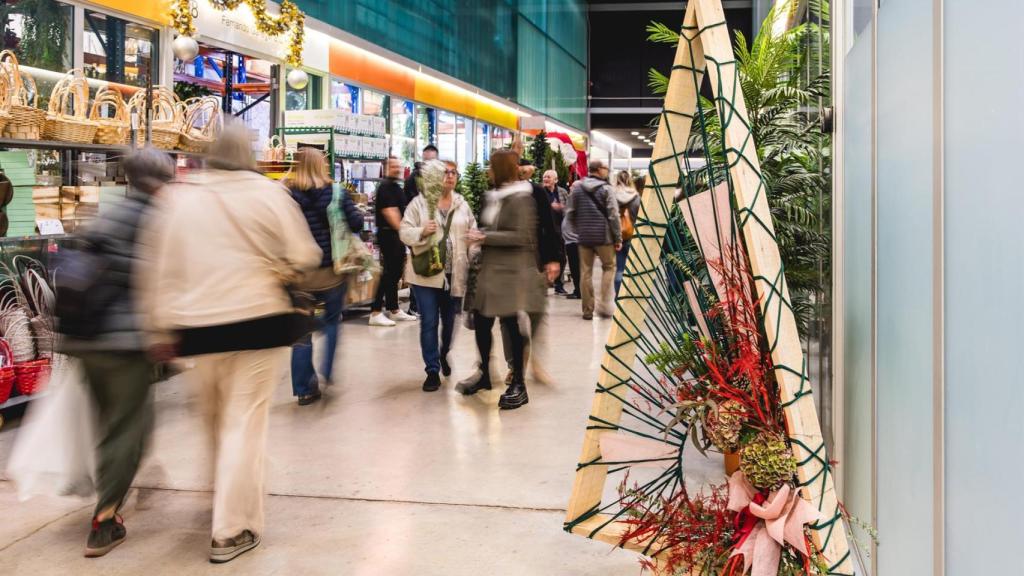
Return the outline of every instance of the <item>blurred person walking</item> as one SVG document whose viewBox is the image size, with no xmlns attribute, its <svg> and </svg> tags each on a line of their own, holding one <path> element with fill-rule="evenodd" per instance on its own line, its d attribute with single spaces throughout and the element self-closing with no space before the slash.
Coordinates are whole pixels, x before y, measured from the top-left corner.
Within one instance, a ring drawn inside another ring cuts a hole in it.
<svg viewBox="0 0 1024 576">
<path fill-rule="evenodd" d="M 405 248 L 399 237 L 401 222 L 406 206 L 406 198 L 400 183 L 401 163 L 394 155 L 388 159 L 386 166 L 386 179 L 378 187 L 374 201 L 378 243 L 383 271 L 371 311 L 369 322 L 370 326 L 395 326 L 396 321 L 415 321 L 416 317 L 399 309 L 398 287 L 402 277 L 406 257 Z M 388 313 L 384 314 L 385 306 Z"/>
<path fill-rule="evenodd" d="M 621 249 L 616 252 L 616 268 L 614 286 L 614 294 L 618 295 L 629 254 L 636 223 L 638 216 L 641 202 L 638 190 L 631 175 L 628 171 L 623 170 L 617 173 L 613 189 L 618 207 L 622 245 Z"/>
<path fill-rule="evenodd" d="M 615 253 L 622 248 L 622 240 L 618 207 L 614 192 L 608 182 L 608 168 L 601 160 L 593 160 L 589 165 L 590 175 L 574 184 L 565 216 L 578 237 L 578 246 L 581 265 L 582 301 L 583 320 L 591 320 L 595 311 L 595 296 L 593 290 L 593 269 L 595 257 L 601 260 L 602 271 L 601 290 L 596 310 L 601 317 L 611 317 L 612 293 L 616 260 Z"/>
<path fill-rule="evenodd" d="M 554 282 L 555 294 L 565 295 L 564 282 L 564 276 L 567 255 L 564 245 L 563 225 L 565 217 L 565 210 L 568 203 L 569 194 L 566 189 L 558 185 L 558 175 L 556 170 L 546 170 L 542 177 L 542 186 L 547 195 L 555 229 L 555 235 L 561 245 L 558 275 Z"/>
<path fill-rule="evenodd" d="M 455 162 L 431 160 L 424 163 L 421 173 L 423 191 L 409 204 L 402 220 L 400 234 L 402 241 L 411 248 L 414 256 L 437 247 L 443 268 L 430 275 L 417 274 L 411 258 L 407 264 L 405 274 L 420 307 L 420 346 L 427 376 L 421 388 L 427 392 L 437 391 L 441 385 L 440 374 L 451 376 L 451 369 L 448 356 L 453 342 L 456 318 L 462 307 L 462 299 L 466 292 L 469 262 L 469 253 L 466 235 L 477 226 L 471 207 L 455 190 L 459 176 Z M 440 345 L 437 337 L 440 326 Z"/>
<path fill-rule="evenodd" d="M 566 299 L 571 299 L 578 300 L 582 298 L 581 293 L 581 279 L 578 241 L 578 237 L 569 219 L 564 217 L 561 228 L 564 243 L 566 258 L 574 288 L 572 292 L 566 295 Z"/>
<path fill-rule="evenodd" d="M 407 206 L 420 193 L 418 188 L 422 167 L 427 163 L 438 158 L 438 150 L 436 146 L 429 144 L 422 149 L 422 161 L 415 162 L 413 170 L 409 177 L 405 179 L 404 190 Z"/>
<path fill-rule="evenodd" d="M 484 229 L 470 231 L 467 236 L 470 242 L 482 246 L 480 265 L 474 293 L 467 308 L 474 311 L 475 336 L 480 357 L 480 370 L 475 381 L 460 382 L 459 392 L 468 395 L 491 388 L 490 360 L 492 343 L 492 331 L 495 319 L 499 319 L 512 345 L 512 377 L 507 389 L 498 402 L 501 409 L 516 409 L 528 402 L 524 373 L 525 336 L 519 320 L 520 314 L 540 314 L 544 308 L 543 277 L 537 272 L 536 205 L 532 197 L 532 187 L 518 178 L 518 154 L 510 150 L 500 150 L 492 154 L 490 171 L 496 188 L 487 193 L 481 219 Z"/>
<path fill-rule="evenodd" d="M 251 134 L 245 126 L 237 123 L 226 125 L 219 139 L 210 146 L 207 169 L 167 188 L 154 207 L 154 217 L 148 219 L 143 246 L 148 263 L 144 271 L 141 309 L 149 311 L 149 335 L 154 355 L 192 357 L 195 368 L 189 373 L 195 383 L 214 455 L 214 492 L 210 562 L 224 563 L 259 545 L 264 525 L 264 469 L 270 398 L 287 369 L 291 345 L 310 332 L 311 318 L 297 311 L 289 293 L 289 283 L 321 265 L 323 256 L 302 213 L 285 187 L 258 174 L 252 152 Z"/>
<path fill-rule="evenodd" d="M 63 335 L 61 351 L 80 359 L 85 378 L 98 412 L 98 437 L 95 482 L 98 497 L 85 550 L 85 557 L 103 556 L 126 539 L 126 530 L 118 512 L 137 472 L 153 426 L 151 387 L 156 379 L 157 369 L 153 359 L 148 357 L 134 292 L 139 269 L 136 253 L 138 235 L 144 215 L 150 210 L 153 197 L 175 174 L 174 162 L 168 154 L 148 148 L 129 155 L 122 163 L 130 186 L 127 195 L 110 210 L 104 212 L 75 240 L 82 248 L 103 259 L 106 266 L 91 289 L 94 294 L 102 294 L 105 304 L 102 310 L 96 309 L 88 333 L 69 330 Z"/>
<path fill-rule="evenodd" d="M 332 248 L 332 232 L 329 219 L 328 210 L 334 199 L 334 185 L 329 176 L 329 170 L 324 153 L 314 148 L 301 148 L 295 155 L 296 164 L 285 182 L 293 198 L 300 207 L 312 234 L 323 254 L 319 269 L 315 273 L 318 290 L 312 296 L 324 305 L 324 313 L 321 319 L 326 348 L 323 353 L 321 375 L 328 385 L 332 382 L 333 367 L 347 287 L 343 283 L 344 278 L 334 272 Z M 309 405 L 321 398 L 319 380 L 313 364 L 312 335 L 308 335 L 292 347 L 291 372 L 293 394 L 297 397 L 299 406 Z M 363 230 L 364 217 L 347 193 L 341 192 L 341 208 L 347 224 L 354 234 Z"/>
<path fill-rule="evenodd" d="M 438 148 L 432 144 L 429 144 L 422 149 L 422 161 L 414 163 L 414 169 L 408 178 L 406 178 L 404 185 L 404 190 L 407 206 L 415 197 L 419 195 L 418 184 L 421 174 L 422 166 L 427 162 L 438 159 Z M 419 308 L 415 293 L 414 291 L 410 290 L 409 305 L 409 314 L 418 314 Z"/>
</svg>

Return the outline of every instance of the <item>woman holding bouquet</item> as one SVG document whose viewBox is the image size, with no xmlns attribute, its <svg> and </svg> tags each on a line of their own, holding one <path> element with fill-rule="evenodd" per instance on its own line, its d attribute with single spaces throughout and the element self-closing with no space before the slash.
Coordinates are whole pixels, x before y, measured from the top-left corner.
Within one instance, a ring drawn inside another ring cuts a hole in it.
<svg viewBox="0 0 1024 576">
<path fill-rule="evenodd" d="M 407 206 L 400 228 L 400 239 L 412 249 L 413 256 L 406 263 L 405 279 L 411 284 L 420 312 L 420 345 L 427 375 L 422 388 L 429 393 L 438 390 L 441 384 L 440 375 L 449 376 L 451 372 L 448 356 L 452 343 L 456 318 L 466 289 L 469 264 L 466 237 L 468 232 L 477 226 L 471 207 L 455 190 L 459 176 L 455 162 L 431 160 L 421 167 L 421 180 L 418 184 L 419 194 Z"/>
</svg>

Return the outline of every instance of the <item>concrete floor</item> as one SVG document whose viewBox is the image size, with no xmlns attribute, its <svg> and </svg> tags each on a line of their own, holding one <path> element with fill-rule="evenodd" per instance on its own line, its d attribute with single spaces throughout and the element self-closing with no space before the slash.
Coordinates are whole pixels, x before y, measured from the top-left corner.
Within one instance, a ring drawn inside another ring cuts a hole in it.
<svg viewBox="0 0 1024 576">
<path fill-rule="evenodd" d="M 91 510 L 89 501 L 37 498 L 19 504 L 11 484 L 0 480 L 0 574 L 250 574 L 447 575 L 639 575 L 636 555 L 562 532 L 561 528 L 610 320 L 581 321 L 578 302 L 553 297 L 545 366 L 555 381 L 550 385 L 531 384 L 529 405 L 514 412 L 497 411 L 498 390 L 466 399 L 452 390 L 453 383 L 472 372 L 476 357 L 471 333 L 462 330 L 453 353 L 454 374 L 439 393 L 425 394 L 419 389 L 423 376 L 416 323 L 372 329 L 360 318 L 344 322 L 336 367 L 337 385 L 328 390 L 324 401 L 310 407 L 298 407 L 283 381 L 273 401 L 269 443 L 267 527 L 261 547 L 220 568 L 207 563 L 211 486 L 205 442 L 187 384 L 179 379 L 160 385 L 156 394 L 157 426 L 153 446 L 135 483 L 138 489 L 124 512 L 130 539 L 106 558 L 91 561 L 81 557 Z M 11 421 L 0 434 L 0 462 L 5 464 L 18 427 Z M 722 469 L 712 462 L 699 472 L 710 477 Z"/>
</svg>

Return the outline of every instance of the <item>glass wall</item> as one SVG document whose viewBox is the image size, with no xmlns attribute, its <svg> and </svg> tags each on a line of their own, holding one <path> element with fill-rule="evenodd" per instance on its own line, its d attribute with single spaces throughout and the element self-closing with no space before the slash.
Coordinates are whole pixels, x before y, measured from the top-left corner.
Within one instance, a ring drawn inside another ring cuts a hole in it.
<svg viewBox="0 0 1024 576">
<path fill-rule="evenodd" d="M 422 149 L 429 144 L 437 145 L 436 134 L 436 111 L 432 108 L 427 107 L 420 105 L 416 105 L 416 159 L 420 161 L 422 154 Z"/>
<path fill-rule="evenodd" d="M 387 105 L 386 103 L 387 95 L 367 89 L 363 89 L 361 95 L 360 113 L 365 115 L 380 116 L 385 116 Z"/>
<path fill-rule="evenodd" d="M 482 122 L 477 122 L 476 139 L 477 137 L 476 148 L 476 162 L 482 165 L 489 161 L 492 148 L 491 139 L 492 129 L 490 125 Z"/>
<path fill-rule="evenodd" d="M 84 62 L 84 72 L 87 77 L 141 87 L 146 85 L 151 69 L 154 76 L 154 83 L 158 83 L 158 66 L 154 63 L 158 61 L 159 32 L 155 29 L 89 10 L 84 10 L 85 18 L 83 40 Z"/>
<path fill-rule="evenodd" d="M 65 72 L 73 68 L 74 8 L 70 5 L 50 0 L 6 2 L 5 8 L 9 11 L 3 25 L 3 48 L 13 51 L 23 67 L 55 72 L 55 74 L 32 74 L 38 89 L 40 107 L 45 109 L 52 89 Z"/>
<path fill-rule="evenodd" d="M 531 0 L 525 3 L 506 0 L 477 0 L 468 4 L 462 0 L 403 1 L 399 0 L 352 0 L 344 2 L 327 2 L 323 0 L 297 0 L 297 5 L 307 14 L 429 67 L 502 97 L 543 103 L 539 110 L 580 129 L 586 128 L 587 3 L 582 0 Z M 539 41 L 522 42 L 522 29 L 529 26 L 540 35 Z M 523 74 L 534 74 L 543 81 L 519 82 Z M 545 56 L 533 60 L 528 57 L 539 50 Z M 561 81 L 549 83 L 548 77 L 561 77 Z"/>
<path fill-rule="evenodd" d="M 415 114 L 415 106 L 413 102 L 392 97 L 391 102 L 390 132 L 391 136 L 391 154 L 399 158 L 405 167 L 412 167 L 416 161 Z"/>
<path fill-rule="evenodd" d="M 308 74 L 309 80 L 306 87 L 302 89 L 296 89 L 288 85 L 287 81 L 283 82 L 286 88 L 286 110 L 290 111 L 295 110 L 314 110 L 323 108 L 322 95 L 323 77 L 312 74 Z"/>
<path fill-rule="evenodd" d="M 455 160 L 457 159 L 456 115 L 445 111 L 437 111 L 437 136 L 436 143 L 439 153 L 439 158 Z"/>
<path fill-rule="evenodd" d="M 347 84 L 340 80 L 331 79 L 330 109 L 342 109 L 355 114 L 358 110 L 359 93 L 360 89 L 356 85 Z"/>
<path fill-rule="evenodd" d="M 464 172 L 466 165 L 470 163 L 473 159 L 473 120 L 460 116 L 456 116 L 456 150 L 457 154 L 455 159 L 459 167 L 460 172 Z"/>
</svg>

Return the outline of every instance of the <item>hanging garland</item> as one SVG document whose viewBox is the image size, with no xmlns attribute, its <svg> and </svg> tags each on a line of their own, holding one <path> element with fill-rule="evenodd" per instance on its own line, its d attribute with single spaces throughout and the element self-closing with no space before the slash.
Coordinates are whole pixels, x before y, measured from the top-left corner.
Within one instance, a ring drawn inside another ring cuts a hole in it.
<svg viewBox="0 0 1024 576">
<path fill-rule="evenodd" d="M 291 0 L 282 0 L 280 8 L 280 14 L 276 17 L 268 13 L 264 0 L 210 0 L 210 4 L 215 8 L 222 11 L 235 9 L 244 2 L 250 7 L 255 17 L 258 31 L 269 36 L 279 36 L 290 30 L 291 36 L 286 63 L 295 68 L 301 65 L 304 40 L 304 15 Z M 194 15 L 190 7 L 190 0 L 176 0 L 171 10 L 172 25 L 180 35 L 195 37 Z"/>
</svg>

